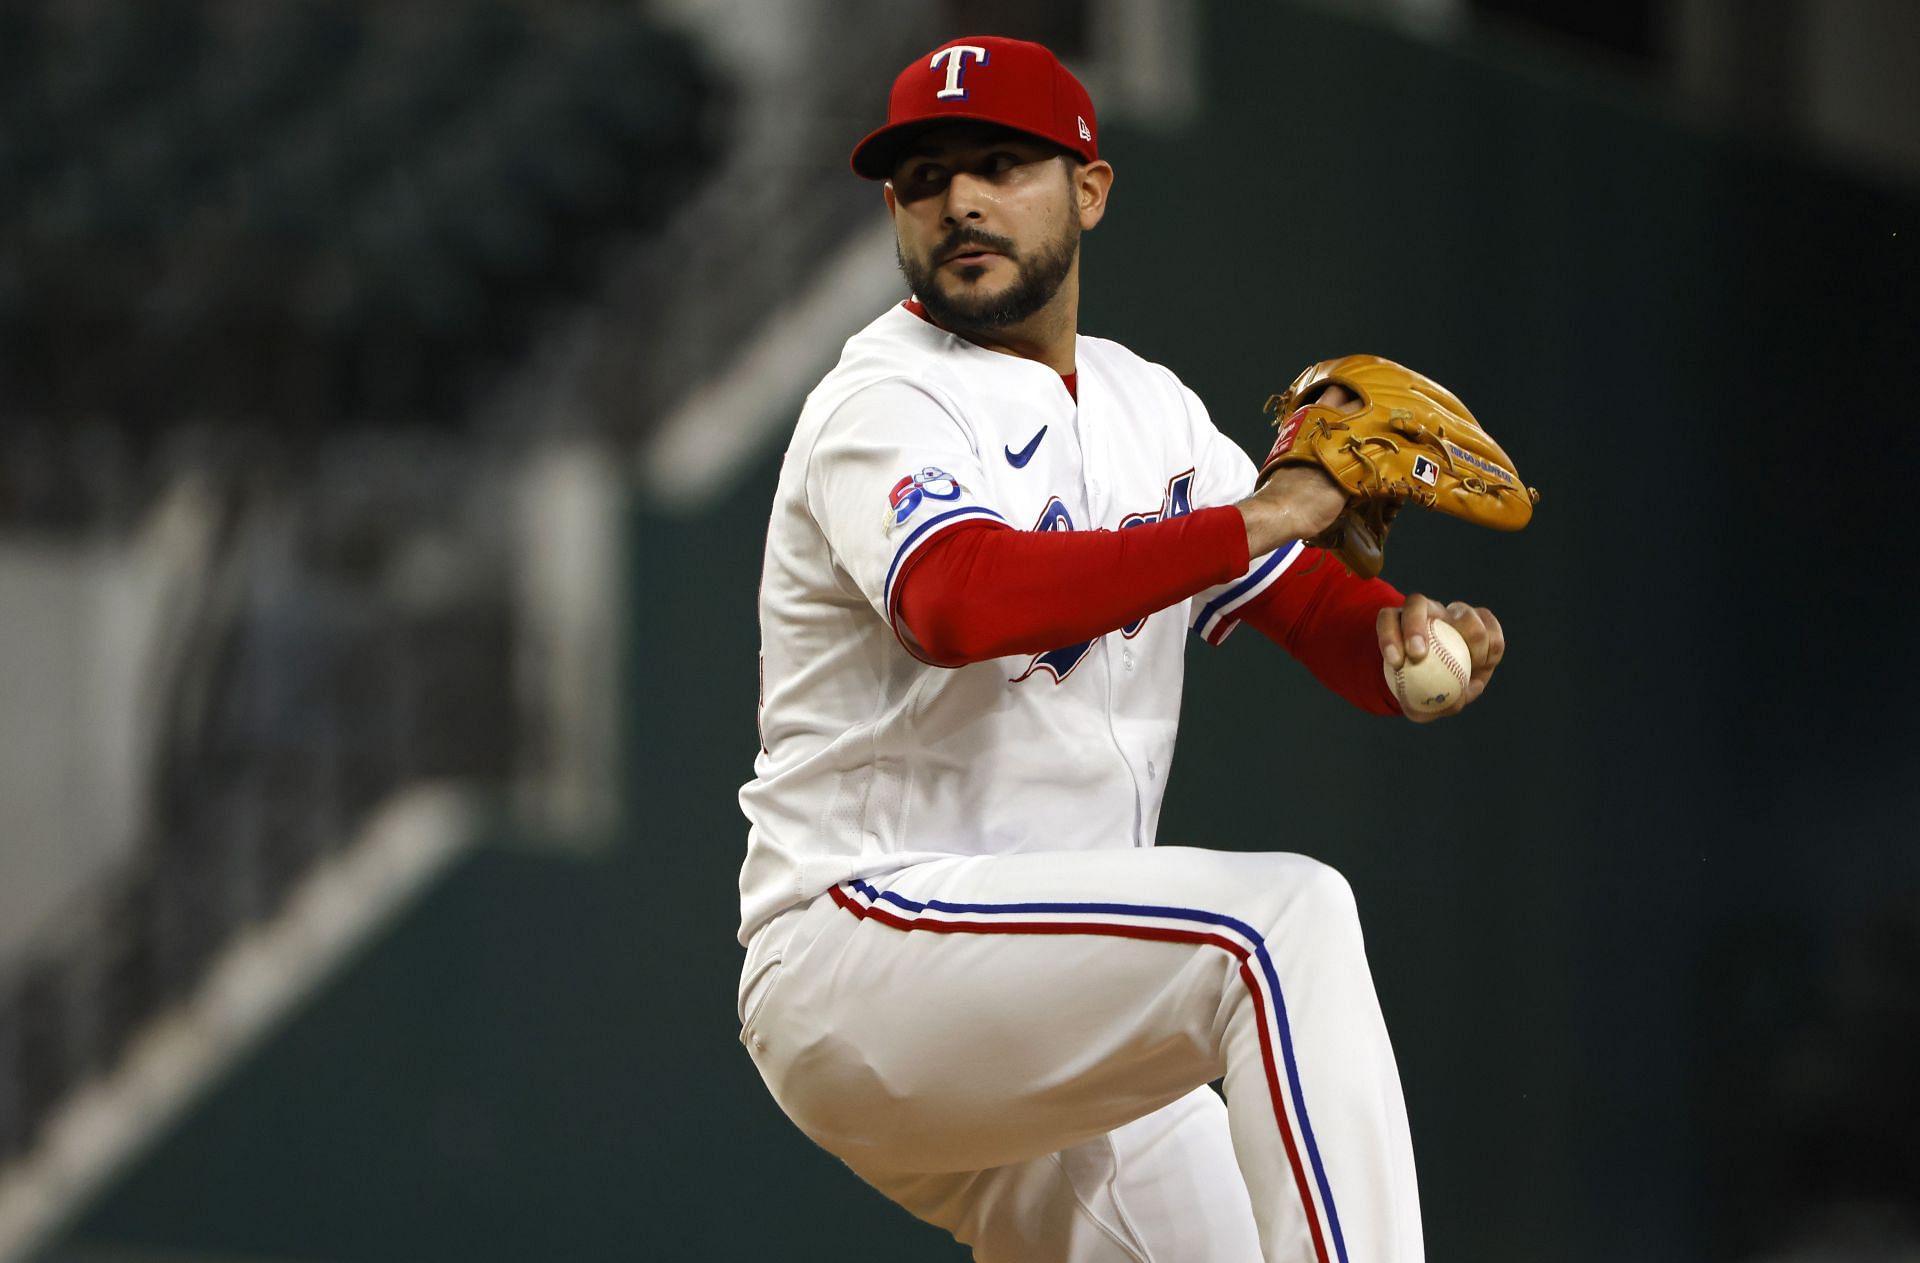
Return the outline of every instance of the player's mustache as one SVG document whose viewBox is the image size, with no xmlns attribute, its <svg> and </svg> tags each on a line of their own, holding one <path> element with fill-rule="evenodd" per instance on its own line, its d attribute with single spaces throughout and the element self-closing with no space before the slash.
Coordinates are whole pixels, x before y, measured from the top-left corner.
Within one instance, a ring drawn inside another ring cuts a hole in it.
<svg viewBox="0 0 1920 1263">
<path fill-rule="evenodd" d="M 942 241 L 931 256 L 936 260 L 944 260 L 968 245 L 1002 254 L 1010 259 L 1017 257 L 1013 244 L 1009 239 L 990 234 L 978 229 L 962 228 L 955 231 Z"/>
</svg>

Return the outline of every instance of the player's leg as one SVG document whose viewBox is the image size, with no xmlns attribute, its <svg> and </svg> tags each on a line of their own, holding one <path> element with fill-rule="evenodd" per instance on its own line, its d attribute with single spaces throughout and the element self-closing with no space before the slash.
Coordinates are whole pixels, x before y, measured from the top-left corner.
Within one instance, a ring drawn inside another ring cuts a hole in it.
<svg viewBox="0 0 1920 1263">
<path fill-rule="evenodd" d="M 902 1175 L 871 1171 L 860 1173 L 896 1202 L 971 1247 L 978 1263 L 1245 1263 L 1258 1263 L 1262 1256 L 1248 1195 L 1236 1164 L 1224 1104 L 1204 1086 L 1158 1110 L 1102 1136 L 1057 1153 L 980 1172 Z"/>
<path fill-rule="evenodd" d="M 816 1140 L 861 1172 L 940 1174 L 1001 1168 L 1080 1145 L 1170 1103 L 1225 1070 L 1234 1142 L 1268 1259 L 1419 1259 L 1418 1205 L 1397 1075 L 1368 975 L 1350 892 L 1336 873 L 1300 856 L 1231 854 L 1169 849 L 983 857 L 925 865 L 830 892 L 798 922 L 786 959 L 749 1033 L 749 1046 L 782 1107 Z"/>
</svg>

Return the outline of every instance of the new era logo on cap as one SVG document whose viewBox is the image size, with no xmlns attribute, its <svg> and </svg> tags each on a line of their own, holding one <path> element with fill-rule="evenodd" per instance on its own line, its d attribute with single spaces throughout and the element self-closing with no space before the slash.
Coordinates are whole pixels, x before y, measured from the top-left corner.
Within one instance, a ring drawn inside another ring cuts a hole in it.
<svg viewBox="0 0 1920 1263">
<path fill-rule="evenodd" d="M 864 138 L 851 155 L 854 171 L 870 179 L 886 179 L 906 144 L 922 131 L 945 121 L 974 121 L 998 124 L 1052 142 L 1088 161 L 1097 160 L 1097 117 L 1085 87 L 1041 44 L 993 36 L 970 36 L 944 45 L 914 61 L 896 77 L 890 97 L 887 123 Z"/>
</svg>

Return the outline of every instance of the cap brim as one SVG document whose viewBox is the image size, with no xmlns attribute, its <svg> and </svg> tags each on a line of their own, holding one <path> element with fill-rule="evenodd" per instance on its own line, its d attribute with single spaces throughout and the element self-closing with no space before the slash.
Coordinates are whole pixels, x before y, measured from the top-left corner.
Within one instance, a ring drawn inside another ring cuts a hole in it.
<svg viewBox="0 0 1920 1263">
<path fill-rule="evenodd" d="M 861 177 L 872 180 L 889 179 L 900 157 L 915 139 L 929 131 L 955 123 L 975 122 L 987 124 L 1055 146 L 1068 153 L 1078 153 L 1053 138 L 1012 126 L 997 118 L 978 114 L 955 112 L 881 127 L 868 135 L 853 150 L 850 159 L 851 169 Z M 1090 161 L 1084 154 L 1077 154 L 1085 161 Z"/>
</svg>

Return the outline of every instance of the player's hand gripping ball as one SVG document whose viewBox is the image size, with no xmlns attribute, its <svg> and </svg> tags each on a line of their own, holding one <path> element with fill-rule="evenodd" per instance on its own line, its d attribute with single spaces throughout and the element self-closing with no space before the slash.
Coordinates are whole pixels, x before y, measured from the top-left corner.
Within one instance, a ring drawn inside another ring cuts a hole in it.
<svg viewBox="0 0 1920 1263">
<path fill-rule="evenodd" d="M 1472 670 L 1471 657 L 1464 638 L 1449 623 L 1435 618 L 1428 626 L 1426 655 L 1418 661 L 1403 660 L 1398 667 L 1383 660 L 1383 674 L 1403 709 L 1414 714 L 1430 714 L 1449 709 L 1458 703 L 1467 690 Z"/>
<path fill-rule="evenodd" d="M 1260 483 L 1285 464 L 1311 464 L 1322 469 L 1349 494 L 1348 506 L 1333 524 L 1308 542 L 1336 553 L 1352 572 L 1367 579 L 1380 573 L 1386 535 L 1401 506 L 1409 502 L 1496 529 L 1515 531 L 1529 523 L 1539 492 L 1523 483 L 1509 458 L 1454 394 L 1417 372 L 1376 356 L 1358 355 L 1315 363 L 1284 391 L 1267 399 L 1280 434 L 1260 471 Z M 1320 398 L 1330 384 L 1337 384 L 1361 403 L 1358 408 L 1325 404 Z"/>
<path fill-rule="evenodd" d="M 1459 713 L 1485 692 L 1506 651 L 1506 639 L 1499 620 L 1491 610 L 1459 601 L 1443 604 L 1423 594 L 1411 593 L 1403 605 L 1379 610 L 1375 628 L 1387 683 L 1407 718 L 1422 725 Z"/>
</svg>

